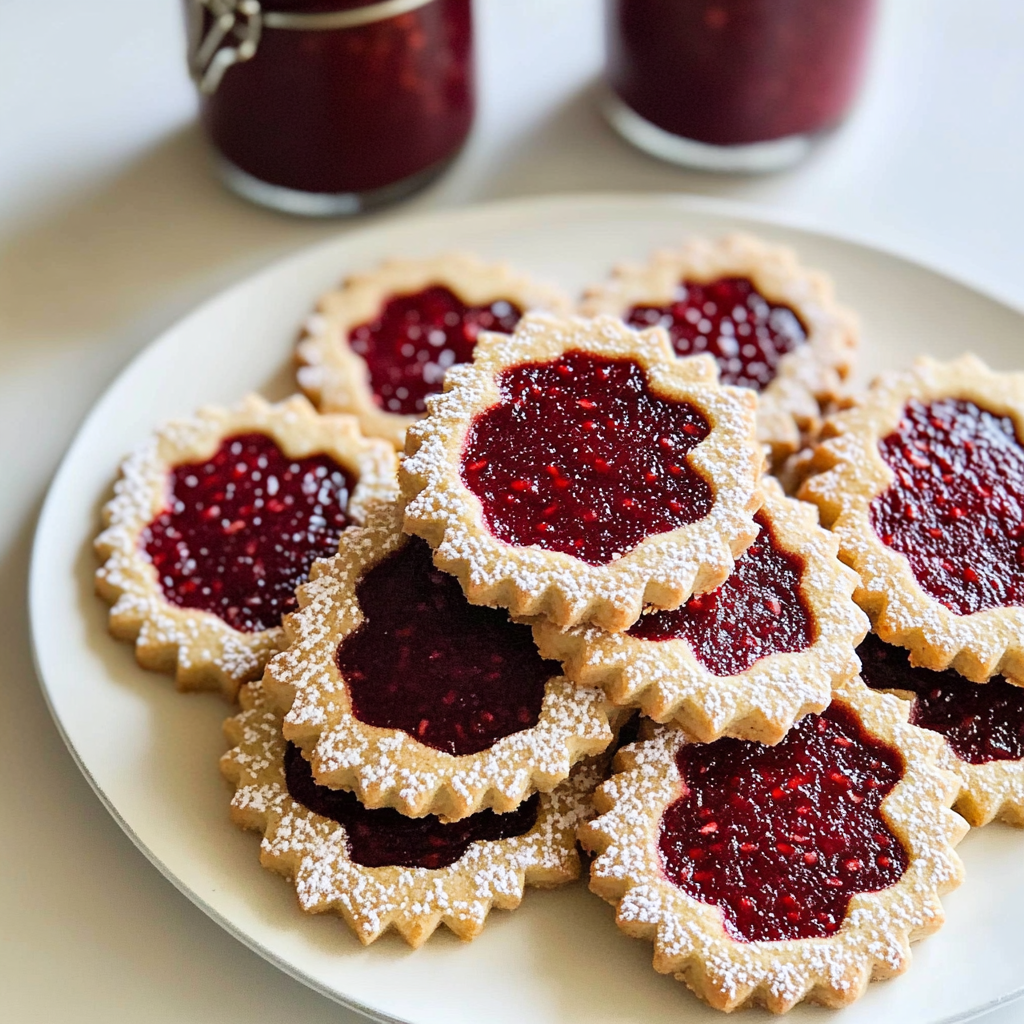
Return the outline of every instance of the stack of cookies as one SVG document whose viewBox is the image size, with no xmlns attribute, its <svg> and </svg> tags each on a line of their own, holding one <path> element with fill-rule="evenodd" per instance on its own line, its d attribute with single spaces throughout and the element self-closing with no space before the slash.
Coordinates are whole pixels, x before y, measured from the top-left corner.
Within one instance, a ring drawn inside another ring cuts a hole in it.
<svg viewBox="0 0 1024 1024">
<path fill-rule="evenodd" d="M 803 269 L 790 252 L 744 237 L 692 242 L 587 291 L 577 315 L 557 290 L 466 256 L 392 262 L 331 292 L 306 324 L 298 349 L 301 396 L 273 406 L 258 398 L 167 426 L 125 463 L 97 545 L 104 562 L 97 578 L 116 636 L 134 641 L 141 665 L 174 673 L 181 688 L 218 688 L 242 708 L 225 726 L 232 748 L 222 760 L 237 824 L 262 832 L 261 862 L 293 880 L 303 910 L 339 912 L 365 944 L 392 928 L 417 947 L 442 923 L 466 940 L 479 933 L 491 908 L 517 907 L 526 885 L 554 886 L 577 879 L 587 852 L 591 889 L 614 905 L 621 929 L 655 942 L 654 964 L 721 1010 L 758 1002 L 780 1012 L 805 999 L 840 1007 L 909 964 L 909 943 L 942 924 L 940 897 L 963 878 L 954 847 L 971 823 L 1024 819 L 1024 377 L 993 374 L 970 356 L 946 367 L 925 361 L 853 398 L 845 392 L 857 331 L 822 275 Z"/>
</svg>

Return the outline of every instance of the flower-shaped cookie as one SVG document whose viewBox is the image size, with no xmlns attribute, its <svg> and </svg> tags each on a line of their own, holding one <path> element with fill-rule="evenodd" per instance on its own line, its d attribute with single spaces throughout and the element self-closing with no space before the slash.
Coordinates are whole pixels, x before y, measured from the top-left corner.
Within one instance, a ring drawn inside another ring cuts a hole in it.
<svg viewBox="0 0 1024 1024">
<path fill-rule="evenodd" d="M 477 335 L 482 330 L 511 333 L 523 312 L 532 309 L 567 310 L 570 302 L 559 291 L 515 272 L 503 264 L 489 264 L 467 254 L 448 254 L 421 260 L 389 260 L 375 271 L 354 275 L 319 301 L 317 312 L 308 319 L 297 349 L 299 385 L 322 411 L 351 413 L 357 417 L 365 434 L 384 438 L 401 449 L 406 429 L 425 412 L 425 397 L 440 391 L 447 368 L 471 359 Z"/>
<path fill-rule="evenodd" d="M 617 773 L 594 794 L 600 816 L 579 830 L 584 847 L 597 853 L 591 873 L 590 889 L 617 906 L 617 923 L 627 934 L 655 941 L 654 968 L 673 975 L 717 1009 L 730 1010 L 756 1002 L 781 1013 L 804 999 L 840 1007 L 858 998 L 870 980 L 901 974 L 910 959 L 909 942 L 937 930 L 944 918 L 939 896 L 960 884 L 963 868 L 953 849 L 968 827 L 949 807 L 958 791 L 956 779 L 934 763 L 942 743 L 937 735 L 906 724 L 908 705 L 854 681 L 838 685 L 834 702 L 822 715 L 808 715 L 774 747 L 725 738 L 706 745 L 688 743 L 680 730 L 655 726 L 651 738 L 619 752 Z"/>
<path fill-rule="evenodd" d="M 693 238 L 677 250 L 657 252 L 646 266 L 620 266 L 607 284 L 588 289 L 580 309 L 586 314 L 610 313 L 621 317 L 632 326 L 643 328 L 659 324 L 667 329 L 680 356 L 710 353 L 718 362 L 723 383 L 750 387 L 759 393 L 758 437 L 770 446 L 776 462 L 797 448 L 802 432 L 813 432 L 818 427 L 820 407 L 841 395 L 857 348 L 858 332 L 855 316 L 834 302 L 832 282 L 824 274 L 801 267 L 792 251 L 745 235 L 732 235 L 716 240 Z"/>
<path fill-rule="evenodd" d="M 445 824 L 434 818 L 405 818 L 392 809 L 369 810 L 360 805 L 353 794 L 317 786 L 300 751 L 282 738 L 280 717 L 258 682 L 245 687 L 240 694 L 243 711 L 225 723 L 226 736 L 236 746 L 221 758 L 221 771 L 237 787 L 231 803 L 231 817 L 241 827 L 262 832 L 261 864 L 293 880 L 301 909 L 311 913 L 335 912 L 343 917 L 363 944 L 368 944 L 393 927 L 413 948 L 422 944 L 442 922 L 462 939 L 472 939 L 481 932 L 490 908 L 513 909 L 519 905 L 526 885 L 552 888 L 578 878 L 580 865 L 575 843 L 575 826 L 591 814 L 590 794 L 602 776 L 600 763 L 593 759 L 576 765 L 570 778 L 549 794 L 538 794 L 507 815 L 485 810 L 458 823 Z"/>
<path fill-rule="evenodd" d="M 457 575 L 471 602 L 508 607 L 516 617 L 543 615 L 562 628 L 587 620 L 610 630 L 628 629 L 645 607 L 670 608 L 721 583 L 757 532 L 753 517 L 763 500 L 760 484 L 763 455 L 754 438 L 755 395 L 749 390 L 721 387 L 711 358 L 675 359 L 663 330 L 635 332 L 613 317 L 561 319 L 535 313 L 524 318 L 513 336 L 481 335 L 472 363 L 450 371 L 442 394 L 428 401 L 429 415 L 409 429 L 400 479 L 406 505 L 405 529 L 429 541 L 438 567 Z"/>
<path fill-rule="evenodd" d="M 562 631 L 542 620 L 534 624 L 534 637 L 543 656 L 560 660 L 568 677 L 583 686 L 599 686 L 616 706 L 637 707 L 658 722 L 676 721 L 694 739 L 707 743 L 724 736 L 775 744 L 803 714 L 822 711 L 830 702 L 833 684 L 856 675 L 859 666 L 854 651 L 868 629 L 868 620 L 851 599 L 857 576 L 838 560 L 836 539 L 818 525 L 813 507 L 784 496 L 776 480 L 765 479 L 765 503 L 755 519 L 761 529 L 757 539 L 737 561 L 733 574 L 715 591 L 693 597 L 679 609 L 645 615 L 625 633 L 608 633 L 591 626 Z"/>
<path fill-rule="evenodd" d="M 218 689 L 233 700 L 241 683 L 259 677 L 268 658 L 281 648 L 281 618 L 295 607 L 294 592 L 316 557 L 334 553 L 339 535 L 349 524 L 361 522 L 369 503 L 394 496 L 397 464 L 393 451 L 384 442 L 363 438 L 351 416 L 319 416 L 305 398 L 295 397 L 275 406 L 252 394 L 234 409 L 205 408 L 194 419 L 169 422 L 123 463 L 113 499 L 104 507 L 105 528 L 95 542 L 103 565 L 96 573 L 96 591 L 112 604 L 109 629 L 117 638 L 134 642 L 137 659 L 146 668 L 173 673 L 180 689 Z"/>
<path fill-rule="evenodd" d="M 947 364 L 920 358 L 911 371 L 883 376 L 848 410 L 830 420 L 813 459 L 814 475 L 801 487 L 800 496 L 818 505 L 822 520 L 839 538 L 841 556 L 859 575 L 862 582 L 855 595 L 883 640 L 909 648 L 913 663 L 938 671 L 951 667 L 972 681 L 983 681 L 998 673 L 1017 685 L 1024 685 L 1024 388 L 1024 374 L 996 374 L 970 354 Z"/>
<path fill-rule="evenodd" d="M 598 692 L 580 690 L 561 675 L 558 664 L 540 658 L 528 627 L 510 621 L 505 611 L 470 606 L 456 580 L 434 567 L 426 543 L 401 534 L 401 509 L 391 504 L 376 507 L 365 527 L 348 531 L 341 539 L 338 556 L 315 564 L 309 583 L 298 590 L 299 610 L 284 623 L 291 645 L 269 663 L 264 683 L 285 712 L 284 735 L 307 753 L 317 782 L 334 789 L 353 789 L 367 807 L 394 807 L 408 816 L 435 814 L 454 821 L 486 808 L 509 813 L 536 790 L 548 792 L 568 777 L 572 763 L 606 749 L 613 740 L 606 703 Z"/>
<path fill-rule="evenodd" d="M 946 741 L 938 762 L 957 776 L 962 787 L 954 807 L 972 826 L 979 827 L 997 819 L 1024 828 L 1024 689 L 997 677 L 982 684 L 970 682 L 952 670 L 938 672 L 910 665 L 908 653 L 870 634 L 858 650 L 862 679 L 872 688 L 894 693 L 913 701 L 909 719 L 917 726 L 939 733 Z"/>
</svg>

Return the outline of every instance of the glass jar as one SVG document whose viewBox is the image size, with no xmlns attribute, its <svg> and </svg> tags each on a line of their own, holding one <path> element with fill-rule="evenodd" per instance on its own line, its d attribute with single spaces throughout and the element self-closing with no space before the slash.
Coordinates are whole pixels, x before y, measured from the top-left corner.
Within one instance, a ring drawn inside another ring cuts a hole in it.
<svg viewBox="0 0 1024 1024">
<path fill-rule="evenodd" d="M 639 148 L 676 163 L 713 170 L 766 172 L 792 164 L 807 154 L 814 136 L 837 125 L 848 111 L 861 79 L 876 0 L 606 0 L 607 72 L 606 116 L 617 130 Z"/>
<path fill-rule="evenodd" d="M 471 127 L 474 109 L 471 0 L 262 0 L 186 0 L 189 16 L 189 64 L 200 93 L 201 120 L 215 151 L 218 172 L 229 188 L 255 202 L 292 213 L 308 215 L 353 214 L 405 196 L 433 180 L 459 151 Z"/>
</svg>

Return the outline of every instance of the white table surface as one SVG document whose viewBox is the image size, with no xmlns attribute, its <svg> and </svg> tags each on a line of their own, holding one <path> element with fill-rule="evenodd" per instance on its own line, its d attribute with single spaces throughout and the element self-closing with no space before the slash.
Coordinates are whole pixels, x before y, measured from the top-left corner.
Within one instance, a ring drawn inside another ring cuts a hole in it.
<svg viewBox="0 0 1024 1024">
<path fill-rule="evenodd" d="M 110 819 L 75 768 L 46 711 L 30 662 L 24 594 L 31 534 L 46 484 L 78 423 L 104 386 L 142 345 L 203 298 L 284 252 L 369 222 L 304 222 L 258 210 L 224 193 L 209 176 L 193 119 L 194 98 L 184 70 L 177 0 L 0 0 L 0 579 L 0 989 L 0 1018 L 12 1021 L 246 1022 L 267 1020 L 356 1022 L 361 1019 L 290 980 L 219 929 L 156 872 Z M 464 155 L 442 183 L 386 216 L 510 196 L 586 190 L 687 191 L 749 200 L 778 208 L 805 222 L 888 246 L 952 272 L 1024 308 L 1024 3 L 1009 0 L 884 0 L 884 14 L 864 99 L 847 126 L 795 171 L 765 178 L 726 178 L 680 171 L 634 152 L 602 125 L 592 99 L 601 56 L 598 0 L 478 0 L 481 103 L 476 130 Z M 985 1024 L 1024 1023 L 1024 1003 L 989 1014 Z"/>
</svg>

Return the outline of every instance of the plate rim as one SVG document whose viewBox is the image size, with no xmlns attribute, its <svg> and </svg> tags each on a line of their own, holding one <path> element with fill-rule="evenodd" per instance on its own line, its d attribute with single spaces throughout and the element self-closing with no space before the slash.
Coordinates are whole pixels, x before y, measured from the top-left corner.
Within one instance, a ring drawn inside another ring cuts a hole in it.
<svg viewBox="0 0 1024 1024">
<path fill-rule="evenodd" d="M 344 995 L 284 960 L 225 916 L 177 876 L 138 835 L 97 781 L 63 724 L 43 671 L 39 651 L 39 623 L 46 617 L 39 605 L 41 550 L 48 522 L 54 515 L 56 485 L 68 471 L 92 423 L 101 416 L 114 390 L 135 367 L 174 333 L 184 331 L 219 305 L 230 305 L 239 292 L 285 272 L 290 264 L 316 260 L 321 252 L 374 235 L 425 231 L 433 224 L 513 216 L 522 208 L 533 214 L 547 206 L 578 211 L 628 205 L 653 209 L 667 205 L 681 212 L 745 220 L 755 224 L 786 229 L 859 248 L 931 272 L 1024 318 L 1024 303 L 1020 304 L 930 259 L 924 259 L 849 231 L 827 229 L 816 217 L 741 200 L 676 192 L 642 192 L 628 190 L 537 194 L 411 213 L 394 212 L 284 253 L 208 296 L 145 343 L 104 387 L 77 426 L 47 485 L 31 540 L 27 595 L 32 666 L 50 716 L 72 759 L 103 806 L 133 844 L 173 887 L 235 939 L 290 977 L 334 1002 L 382 1024 L 410 1024 Z M 1024 985 L 977 1008 L 942 1018 L 935 1024 L 959 1024 L 1024 997 Z"/>
</svg>

